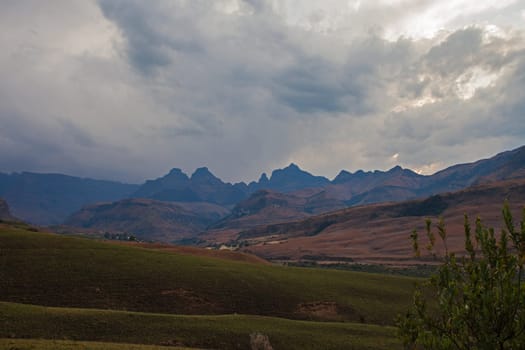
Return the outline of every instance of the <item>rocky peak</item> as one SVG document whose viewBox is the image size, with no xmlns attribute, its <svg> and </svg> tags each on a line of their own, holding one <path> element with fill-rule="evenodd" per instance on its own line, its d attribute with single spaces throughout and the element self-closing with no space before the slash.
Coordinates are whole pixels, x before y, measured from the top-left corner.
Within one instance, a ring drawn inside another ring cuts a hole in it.
<svg viewBox="0 0 525 350">
<path fill-rule="evenodd" d="M 273 171 L 270 179 L 268 185 L 272 189 L 287 192 L 299 189 L 323 186 L 329 184 L 329 180 L 321 176 L 315 176 L 301 169 L 296 164 L 292 163 L 284 169 L 277 169 Z"/>
<path fill-rule="evenodd" d="M 354 173 L 344 170 L 342 170 L 334 179 L 331 183 L 338 184 L 350 181 L 357 179 L 361 179 L 365 177 L 370 174 L 372 174 L 370 172 L 366 172 L 362 170 L 358 170 Z"/>
<path fill-rule="evenodd" d="M 174 168 L 170 170 L 170 172 L 165 176 L 174 177 L 179 177 L 183 178 L 188 179 L 188 176 L 179 168 Z"/>
<path fill-rule="evenodd" d="M 205 178 L 216 178 L 210 171 L 207 167 L 199 167 L 201 168 L 197 168 L 191 176 L 191 180 L 193 180 Z"/>
<path fill-rule="evenodd" d="M 259 184 L 265 184 L 269 182 L 269 180 L 266 174 L 267 173 L 262 173 L 258 181 Z"/>
</svg>

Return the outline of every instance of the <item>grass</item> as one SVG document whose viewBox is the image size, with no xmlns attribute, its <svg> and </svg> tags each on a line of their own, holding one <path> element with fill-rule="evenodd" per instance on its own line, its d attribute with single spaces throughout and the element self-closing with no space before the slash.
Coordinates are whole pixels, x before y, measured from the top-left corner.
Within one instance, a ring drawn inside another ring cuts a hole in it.
<svg viewBox="0 0 525 350">
<path fill-rule="evenodd" d="M 72 341 L 87 341 L 158 345 L 163 344 L 177 344 L 191 347 L 221 349 L 249 349 L 250 333 L 259 332 L 267 335 L 274 349 L 300 350 L 363 349 L 401 349 L 401 345 L 394 336 L 395 331 L 394 327 L 346 323 L 301 321 L 250 315 L 200 316 L 153 314 L 106 310 L 63 308 L 56 308 L 0 302 L 0 338 L 41 338 Z M 32 340 L 27 343 L 36 342 L 38 349 L 47 349 L 39 345 L 50 346 L 50 342 Z M 121 349 L 116 345 L 108 345 L 102 349 Z M 2 345 L 12 340 L 5 339 L 0 342 L 0 350 Z M 24 344 L 24 340 L 12 341 Z M 16 349 L 26 349 L 17 345 Z M 94 346 L 89 349 L 99 349 Z"/>
<path fill-rule="evenodd" d="M 61 236 L 0 225 L 0 300 L 20 303 L 53 306 L 110 309 L 177 314 L 228 314 L 232 313 L 326 320 L 357 321 L 379 324 L 392 324 L 394 316 L 406 310 L 410 302 L 414 284 L 418 279 L 405 277 L 332 270 L 259 265 L 117 245 L 74 237 Z M 320 301 L 337 303 L 337 315 L 297 313 L 301 304 Z"/>
<path fill-rule="evenodd" d="M 157 346 L 149 345 L 125 344 L 112 343 L 92 342 L 69 341 L 61 340 L 31 339 L 0 339 L 0 350 L 32 350 L 36 349 L 41 350 L 195 350 L 195 349 L 176 347 Z"/>
</svg>

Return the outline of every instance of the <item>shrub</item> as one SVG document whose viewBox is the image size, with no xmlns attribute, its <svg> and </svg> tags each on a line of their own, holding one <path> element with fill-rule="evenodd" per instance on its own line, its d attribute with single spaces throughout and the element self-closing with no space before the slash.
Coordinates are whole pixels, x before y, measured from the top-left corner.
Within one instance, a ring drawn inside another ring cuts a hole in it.
<svg viewBox="0 0 525 350">
<path fill-rule="evenodd" d="M 465 214 L 464 228 L 465 240 L 465 252 L 461 256 L 449 252 L 446 245 L 447 237 L 446 227 L 441 219 L 437 225 L 437 232 L 444 245 L 443 263 L 435 274 L 423 286 L 416 289 L 411 310 L 397 320 L 399 335 L 407 349 L 525 349 L 525 291 L 523 286 L 525 257 L 525 207 L 523 211 L 523 218 L 518 227 L 515 227 L 508 203 L 505 203 L 503 210 L 504 229 L 496 236 L 494 229 L 485 227 L 478 218 L 473 232 L 468 218 Z M 427 249 L 435 255 L 436 235 L 432 229 L 431 220 L 426 220 L 426 233 L 429 242 Z M 419 255 L 418 233 L 414 231 L 411 236 L 415 253 Z M 427 302 L 429 295 L 432 299 Z"/>
</svg>

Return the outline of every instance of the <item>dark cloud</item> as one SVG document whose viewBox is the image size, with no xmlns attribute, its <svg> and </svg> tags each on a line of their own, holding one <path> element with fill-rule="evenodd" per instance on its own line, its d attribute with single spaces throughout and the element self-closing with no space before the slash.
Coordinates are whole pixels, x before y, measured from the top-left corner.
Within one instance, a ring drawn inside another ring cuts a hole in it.
<svg viewBox="0 0 525 350">
<path fill-rule="evenodd" d="M 316 173 L 332 177 L 342 168 L 386 169 L 396 164 L 417 168 L 468 161 L 520 145 L 524 139 L 523 113 L 525 109 L 524 35 L 517 23 L 495 31 L 478 21 L 491 11 L 503 18 L 516 9 L 518 2 L 494 7 L 483 0 L 471 3 L 460 12 L 455 2 L 411 1 L 385 6 L 369 2 L 353 7 L 346 1 L 327 1 L 322 3 L 251 0 L 134 1 L 102 0 L 78 2 L 58 1 L 47 7 L 39 1 L 20 1 L 0 5 L 0 45 L 5 55 L 0 55 L 0 170 L 62 171 L 84 176 L 105 177 L 136 182 L 158 176 L 175 166 L 191 172 L 198 166 L 208 166 L 215 174 L 230 180 L 250 180 L 292 161 Z M 422 36 L 412 28 L 420 28 Z"/>
<path fill-rule="evenodd" d="M 275 86 L 272 90 L 278 99 L 285 104 L 299 113 L 322 112 L 340 112 L 346 109 L 342 100 L 346 95 L 350 95 L 357 99 L 359 96 L 353 96 L 360 93 L 360 89 L 347 89 L 351 82 L 347 84 L 340 75 L 340 71 L 334 70 L 331 64 L 318 59 L 306 59 L 295 66 L 287 68 L 282 74 L 278 74 L 274 79 Z"/>
<path fill-rule="evenodd" d="M 118 24 L 128 43 L 126 49 L 131 62 L 139 71 L 148 72 L 155 68 L 169 65 L 174 60 L 174 55 L 182 53 L 193 54 L 198 53 L 202 54 L 204 50 L 199 41 L 195 36 L 193 20 L 191 17 L 179 16 L 177 12 L 166 13 L 161 9 L 146 3 L 144 7 L 134 1 L 100 1 L 100 6 L 105 16 Z M 166 30 L 162 24 L 169 20 L 177 23 L 176 30 Z M 174 16 L 168 20 L 165 16 Z"/>
</svg>

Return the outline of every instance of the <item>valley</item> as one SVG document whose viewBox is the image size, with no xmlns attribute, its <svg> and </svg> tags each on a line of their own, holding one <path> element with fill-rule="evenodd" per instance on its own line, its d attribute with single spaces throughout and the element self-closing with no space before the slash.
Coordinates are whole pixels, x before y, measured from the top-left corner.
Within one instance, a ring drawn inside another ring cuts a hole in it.
<svg viewBox="0 0 525 350">
<path fill-rule="evenodd" d="M 395 318 L 407 310 L 416 284 L 420 284 L 440 261 L 426 253 L 415 259 L 408 237 L 413 228 L 422 231 L 425 219 L 444 219 L 448 229 L 448 249 L 461 254 L 464 242 L 462 230 L 465 212 L 473 220 L 479 216 L 486 225 L 501 228 L 501 206 L 507 200 L 517 217 L 525 204 L 524 147 L 477 162 L 453 166 L 430 176 L 423 176 L 397 166 L 386 172 L 341 172 L 333 181 L 309 174 L 294 164 L 260 177 L 259 182 L 231 184 L 222 182 L 206 168 L 199 168 L 190 176 L 175 168 L 165 176 L 139 185 L 117 184 L 113 192 L 102 190 L 113 183 L 68 178 L 63 187 L 54 175 L 30 175 L 39 179 L 20 185 L 29 175 L 8 175 L 9 181 L 0 184 L 7 201 L 0 201 L 0 349 L 83 349 L 190 349 L 249 349 L 256 334 L 264 334 L 275 349 L 401 349 L 401 343 L 396 337 Z M 24 186 L 12 211 L 9 199 L 18 191 L 16 186 Z M 41 206 L 37 216 L 25 215 L 40 203 L 55 203 Z M 53 179 L 52 190 L 44 190 L 48 178 Z M 84 190 L 67 192 L 81 182 Z"/>
</svg>

